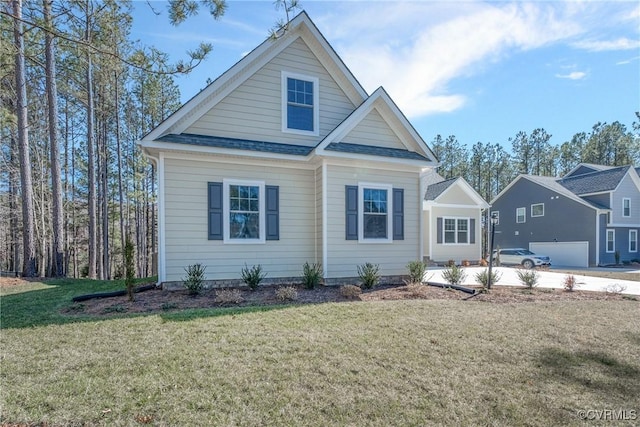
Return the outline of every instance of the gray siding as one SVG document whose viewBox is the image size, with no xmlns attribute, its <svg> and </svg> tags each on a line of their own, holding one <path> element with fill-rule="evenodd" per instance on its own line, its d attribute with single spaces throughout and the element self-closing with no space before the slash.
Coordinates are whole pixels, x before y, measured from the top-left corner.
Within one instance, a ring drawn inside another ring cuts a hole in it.
<svg viewBox="0 0 640 427">
<path fill-rule="evenodd" d="M 530 242 L 548 242 L 582 241 L 589 241 L 589 265 L 596 263 L 596 234 L 594 230 L 596 225 L 596 214 L 595 210 L 530 181 L 525 178 L 520 178 L 510 189 L 494 202 L 491 210 L 500 212 L 499 225 L 496 225 L 495 246 L 506 247 L 519 247 L 528 248 Z M 544 217 L 531 217 L 531 204 L 544 203 Z M 526 223 L 516 223 L 516 211 L 517 207 L 526 207 Z"/>
<path fill-rule="evenodd" d="M 627 226 L 640 226 L 640 193 L 628 173 L 623 179 L 616 190 L 612 195 L 612 210 L 611 221 L 613 224 Z M 631 207 L 630 217 L 623 217 L 623 198 L 629 198 L 631 203 L 630 207 Z"/>
<path fill-rule="evenodd" d="M 589 202 L 594 203 L 603 207 L 608 208 L 610 207 L 611 198 L 610 197 L 610 193 L 603 193 L 605 194 L 600 194 L 582 197 L 585 200 Z"/>
</svg>

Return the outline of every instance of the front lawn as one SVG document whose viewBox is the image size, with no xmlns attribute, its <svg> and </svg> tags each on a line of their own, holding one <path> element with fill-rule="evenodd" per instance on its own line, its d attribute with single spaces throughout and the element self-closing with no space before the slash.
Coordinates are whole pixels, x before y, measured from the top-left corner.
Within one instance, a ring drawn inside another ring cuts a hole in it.
<svg viewBox="0 0 640 427">
<path fill-rule="evenodd" d="M 276 425 L 580 425 L 579 410 L 627 410 L 626 415 L 638 414 L 637 397 L 640 393 L 640 372 L 638 316 L 640 305 L 637 301 L 543 301 L 501 304 L 471 300 L 413 300 L 329 303 L 290 307 L 206 309 L 111 318 L 63 315 L 59 311 L 69 306 L 70 296 L 95 291 L 95 284 L 82 282 L 76 290 L 72 282 L 28 285 L 29 289 L 4 290 L 1 303 L 0 360 L 0 423 L 44 423 L 56 425 Z M 112 290 L 117 284 L 100 285 L 100 290 Z M 7 305 L 19 304 L 21 315 Z"/>
</svg>

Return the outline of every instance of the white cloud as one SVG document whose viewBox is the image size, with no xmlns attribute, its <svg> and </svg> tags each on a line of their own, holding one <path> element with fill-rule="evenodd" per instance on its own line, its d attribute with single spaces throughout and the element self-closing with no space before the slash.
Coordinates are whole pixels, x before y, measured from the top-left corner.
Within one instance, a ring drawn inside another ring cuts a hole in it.
<svg viewBox="0 0 640 427">
<path fill-rule="evenodd" d="M 587 75 L 587 73 L 579 71 L 575 71 L 568 74 L 564 74 L 564 75 L 560 74 L 556 74 L 556 77 L 566 79 L 575 80 L 579 80 L 584 79 Z"/>
<path fill-rule="evenodd" d="M 318 27 L 324 32 L 346 64 L 369 92 L 382 85 L 405 113 L 411 118 L 459 109 L 467 103 L 469 94 L 455 93 L 450 88 L 454 80 L 485 72 L 491 65 L 519 52 L 572 41 L 587 34 L 593 36 L 593 23 L 606 27 L 601 21 L 616 19 L 603 17 L 609 6 L 585 2 L 538 2 L 486 3 L 477 1 L 465 2 L 429 2 L 367 2 L 344 2 L 339 10 L 323 15 L 317 21 Z M 586 77 L 586 72 L 574 71 L 557 76 L 576 80 Z M 609 22 L 610 28 L 616 24 Z"/>
<path fill-rule="evenodd" d="M 632 40 L 625 37 L 623 37 L 613 40 L 605 40 L 601 41 L 587 40 L 573 43 L 573 46 L 577 48 L 595 52 L 604 51 L 625 50 L 640 49 L 640 40 Z"/>
</svg>

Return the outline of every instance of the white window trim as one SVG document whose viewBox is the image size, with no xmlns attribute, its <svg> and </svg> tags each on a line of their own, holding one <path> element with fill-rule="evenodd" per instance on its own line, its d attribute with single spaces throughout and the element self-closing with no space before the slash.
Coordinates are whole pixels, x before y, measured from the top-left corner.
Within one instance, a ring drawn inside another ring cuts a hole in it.
<svg viewBox="0 0 640 427">
<path fill-rule="evenodd" d="M 638 231 L 636 230 L 629 230 L 629 251 L 630 253 L 634 253 L 638 252 Z M 632 235 L 636 236 L 635 237 L 634 239 L 635 245 L 635 250 L 632 250 L 631 244 L 632 240 Z"/>
<path fill-rule="evenodd" d="M 393 243 L 393 186 L 389 184 L 379 183 L 374 183 L 358 182 L 358 243 Z M 369 189 L 378 189 L 387 190 L 387 238 L 364 238 L 364 188 Z"/>
<path fill-rule="evenodd" d="M 526 223 L 526 207 L 518 207 L 520 208 L 516 208 L 516 223 Z M 519 215 L 518 214 L 519 210 L 522 210 L 524 219 L 521 221 L 518 220 Z"/>
<path fill-rule="evenodd" d="M 281 128 L 282 132 L 304 135 L 315 136 L 319 136 L 319 80 L 317 77 L 289 72 L 283 70 L 281 73 L 281 111 L 282 109 Z M 313 130 L 309 131 L 297 129 L 292 129 L 288 128 L 287 115 L 287 108 L 288 104 L 287 99 L 287 78 L 291 78 L 299 80 L 309 81 L 313 83 Z"/>
<path fill-rule="evenodd" d="M 615 229 L 606 229 L 605 240 L 605 249 L 606 253 L 615 253 Z M 613 245 L 613 250 L 609 250 L 609 233 L 611 233 L 613 237 L 612 241 Z"/>
<path fill-rule="evenodd" d="M 231 179 L 223 179 L 223 243 L 228 244 L 265 244 L 266 228 L 265 195 L 265 181 L 255 181 Z M 230 233 L 230 214 L 229 189 L 230 185 L 255 186 L 259 187 L 259 238 L 255 239 L 245 239 L 231 238 Z"/>
<path fill-rule="evenodd" d="M 533 217 L 543 217 L 545 214 L 545 205 L 546 204 L 542 203 L 531 204 L 531 209 L 530 216 Z M 542 207 L 542 214 L 540 215 L 534 215 L 534 206 L 539 206 L 541 205 Z"/>
<path fill-rule="evenodd" d="M 449 216 L 445 217 L 442 217 L 442 244 L 449 246 L 466 246 L 471 245 L 470 241 L 471 233 L 470 227 L 471 221 L 471 217 L 456 217 Z M 445 232 L 446 229 L 445 224 L 447 219 L 455 220 L 455 243 L 447 243 L 445 237 L 446 233 Z M 458 243 L 458 220 L 467 220 L 467 243 Z"/>
<path fill-rule="evenodd" d="M 627 218 L 631 217 L 631 198 L 623 198 L 622 201 L 622 213 L 621 211 L 622 217 Z M 629 208 L 629 215 L 625 215 L 625 202 L 628 202 Z"/>
<path fill-rule="evenodd" d="M 496 220 L 495 225 L 499 225 L 500 223 L 500 211 L 491 211 L 489 221 L 490 224 L 491 220 L 491 215 L 494 213 L 496 213 Z"/>
</svg>

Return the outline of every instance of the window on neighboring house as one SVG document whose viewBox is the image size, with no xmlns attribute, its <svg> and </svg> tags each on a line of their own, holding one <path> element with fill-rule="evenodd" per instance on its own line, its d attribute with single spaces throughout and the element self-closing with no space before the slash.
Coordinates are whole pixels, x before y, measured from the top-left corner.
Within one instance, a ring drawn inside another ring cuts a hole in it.
<svg viewBox="0 0 640 427">
<path fill-rule="evenodd" d="M 318 121 L 319 117 L 318 110 L 318 78 L 283 72 L 282 73 L 282 96 L 283 100 L 282 105 L 283 112 L 282 117 L 282 131 L 289 132 L 318 135 Z"/>
<path fill-rule="evenodd" d="M 615 251 L 615 230 L 611 229 L 607 229 L 606 232 L 606 252 L 609 253 L 614 253 Z"/>
<path fill-rule="evenodd" d="M 390 243 L 396 240 L 404 240 L 404 190 L 400 188 L 394 188 L 388 184 L 360 183 L 356 186 L 346 185 L 345 190 L 345 226 L 346 240 L 357 240 L 364 243 Z"/>
<path fill-rule="evenodd" d="M 443 242 L 446 244 L 467 244 L 471 241 L 469 237 L 470 231 L 470 218 L 445 218 L 442 219 L 444 224 L 443 231 Z"/>
<path fill-rule="evenodd" d="M 539 217 L 544 216 L 544 203 L 540 203 L 538 204 L 532 204 L 531 207 L 531 217 Z"/>
<path fill-rule="evenodd" d="M 495 214 L 495 225 L 499 225 L 500 221 L 500 212 L 498 211 L 493 211 L 492 210 L 491 215 Z"/>
<path fill-rule="evenodd" d="M 521 207 L 516 209 L 516 223 L 524 223 L 526 220 L 526 209 L 525 207 Z"/>
<path fill-rule="evenodd" d="M 226 179 L 221 182 L 208 182 L 208 240 L 222 240 L 226 243 L 263 243 L 267 240 L 279 240 L 279 186 L 267 185 L 261 181 L 250 181 L 231 179 Z"/>
<path fill-rule="evenodd" d="M 622 215 L 624 217 L 630 217 L 631 215 L 631 199 L 629 198 L 624 198 L 622 202 L 623 202 Z"/>
<path fill-rule="evenodd" d="M 638 250 L 638 231 L 636 230 L 629 230 L 629 252 L 637 252 Z"/>
</svg>

